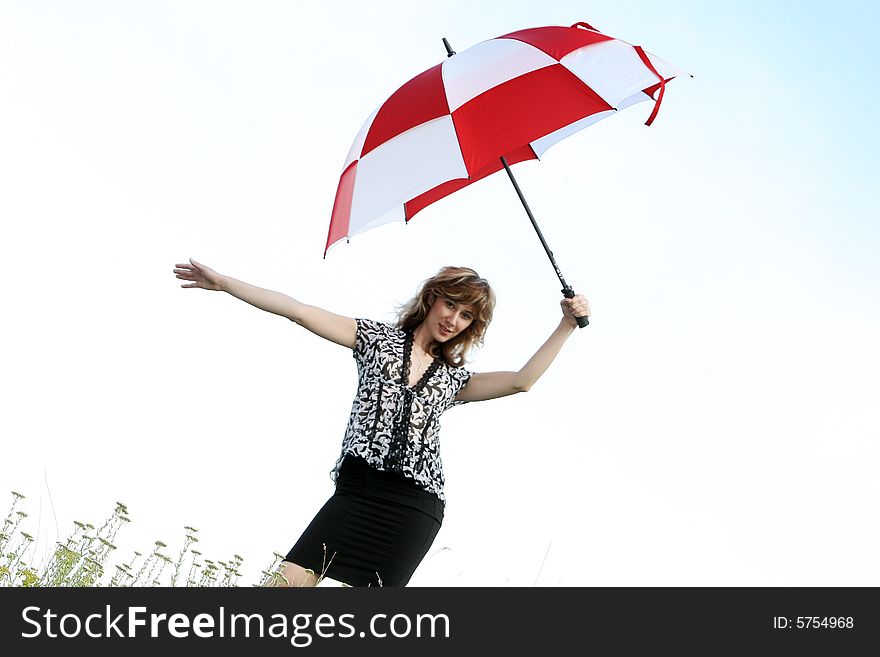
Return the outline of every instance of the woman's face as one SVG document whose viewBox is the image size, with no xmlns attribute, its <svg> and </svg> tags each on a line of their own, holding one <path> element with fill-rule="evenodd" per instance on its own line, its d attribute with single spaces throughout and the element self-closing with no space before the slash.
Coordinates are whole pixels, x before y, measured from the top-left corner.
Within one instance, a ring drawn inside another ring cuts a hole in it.
<svg viewBox="0 0 880 657">
<path fill-rule="evenodd" d="M 438 297 L 433 302 L 424 323 L 431 336 L 436 342 L 443 343 L 455 337 L 470 326 L 474 319 L 474 309 L 469 305 L 461 304 L 445 297 Z"/>
</svg>

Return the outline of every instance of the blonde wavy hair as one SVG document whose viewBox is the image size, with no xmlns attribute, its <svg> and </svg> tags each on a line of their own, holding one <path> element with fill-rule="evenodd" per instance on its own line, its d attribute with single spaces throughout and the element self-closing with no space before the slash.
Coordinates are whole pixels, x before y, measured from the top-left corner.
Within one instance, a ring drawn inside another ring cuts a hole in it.
<svg viewBox="0 0 880 657">
<path fill-rule="evenodd" d="M 424 281 L 416 295 L 399 309 L 397 327 L 407 331 L 413 331 L 423 322 L 435 300 L 439 298 L 446 298 L 473 308 L 474 319 L 466 329 L 449 341 L 439 344 L 435 342 L 431 346 L 432 355 L 436 357 L 441 356 L 449 367 L 460 368 L 465 364 L 465 357 L 471 349 L 482 346 L 486 330 L 492 319 L 495 303 L 495 295 L 488 282 L 482 278 L 472 268 L 445 266 L 434 276 Z"/>
</svg>

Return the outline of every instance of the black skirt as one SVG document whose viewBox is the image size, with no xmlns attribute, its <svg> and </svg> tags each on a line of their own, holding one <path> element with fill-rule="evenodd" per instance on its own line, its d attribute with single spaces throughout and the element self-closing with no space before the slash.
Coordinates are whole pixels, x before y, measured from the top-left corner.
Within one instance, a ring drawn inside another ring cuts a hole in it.
<svg viewBox="0 0 880 657">
<path fill-rule="evenodd" d="M 405 586 L 431 546 L 442 524 L 444 507 L 439 497 L 421 488 L 411 480 L 397 473 L 376 470 L 360 457 L 346 455 L 338 473 L 335 493 L 322 508 L 287 555 L 285 560 L 351 586 L 373 586 L 396 587 Z"/>
</svg>

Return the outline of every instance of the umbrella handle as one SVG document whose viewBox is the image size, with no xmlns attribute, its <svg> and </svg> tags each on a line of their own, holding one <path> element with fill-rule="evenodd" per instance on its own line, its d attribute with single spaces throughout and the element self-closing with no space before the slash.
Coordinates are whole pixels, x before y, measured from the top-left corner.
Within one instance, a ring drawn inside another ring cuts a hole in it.
<svg viewBox="0 0 880 657">
<path fill-rule="evenodd" d="M 589 325 L 589 318 L 586 316 L 577 316 L 575 318 L 577 322 L 579 328 L 583 328 Z M 573 298 L 575 294 L 574 290 L 570 286 L 566 286 L 562 291 L 563 295 L 567 298 Z"/>
</svg>

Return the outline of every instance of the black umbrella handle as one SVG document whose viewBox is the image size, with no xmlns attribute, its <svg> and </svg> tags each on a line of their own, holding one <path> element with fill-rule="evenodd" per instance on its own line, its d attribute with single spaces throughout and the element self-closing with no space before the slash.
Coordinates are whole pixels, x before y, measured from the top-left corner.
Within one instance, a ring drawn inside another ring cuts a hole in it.
<svg viewBox="0 0 880 657">
<path fill-rule="evenodd" d="M 577 322 L 579 328 L 583 328 L 589 325 L 589 320 L 588 316 L 576 316 L 575 318 Z M 563 295 L 567 298 L 572 298 L 575 296 L 575 292 L 571 287 L 567 286 L 562 291 Z"/>
<path fill-rule="evenodd" d="M 501 156 L 500 160 L 511 181 L 513 186 L 552 265 L 563 288 L 562 292 L 566 298 L 573 298 L 575 294 L 574 290 L 567 284 L 561 272 L 553 254 L 548 245 L 534 217 L 522 192 L 504 156 Z M 575 318 L 579 327 L 584 329 L 589 323 L 588 317 L 584 316 Z"/>
</svg>

